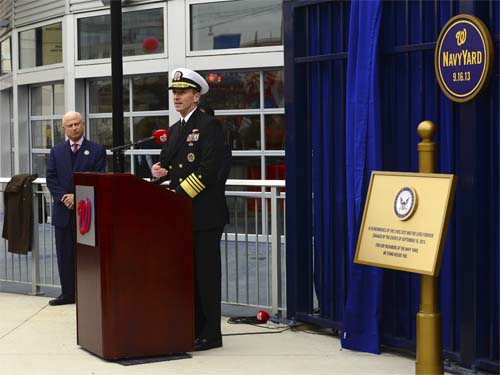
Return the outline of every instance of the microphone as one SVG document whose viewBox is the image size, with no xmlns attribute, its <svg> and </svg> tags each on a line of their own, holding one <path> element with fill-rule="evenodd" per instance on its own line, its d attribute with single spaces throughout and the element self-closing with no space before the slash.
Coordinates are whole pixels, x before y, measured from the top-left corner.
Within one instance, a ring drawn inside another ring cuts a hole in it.
<svg viewBox="0 0 500 375">
<path fill-rule="evenodd" d="M 149 141 L 154 140 L 155 143 L 159 144 L 163 144 L 167 142 L 168 138 L 168 131 L 164 129 L 159 129 L 154 131 L 150 137 L 144 138 L 134 142 L 131 142 L 127 144 L 118 146 L 110 149 L 111 152 L 117 151 L 128 148 L 132 146 L 138 145 Z"/>
<path fill-rule="evenodd" d="M 159 129 L 154 131 L 152 136 L 156 144 L 162 144 L 167 142 L 169 133 L 168 132 L 167 130 L 163 129 Z"/>
<path fill-rule="evenodd" d="M 256 321 L 259 323 L 266 323 L 270 318 L 270 316 L 268 312 L 264 310 L 260 310 L 256 315 Z"/>
<path fill-rule="evenodd" d="M 229 318 L 228 321 L 229 324 L 252 324 L 250 325 L 259 324 L 263 324 L 267 322 L 270 318 L 270 316 L 268 312 L 264 310 L 259 310 L 256 315 L 249 316 L 233 317 Z"/>
</svg>

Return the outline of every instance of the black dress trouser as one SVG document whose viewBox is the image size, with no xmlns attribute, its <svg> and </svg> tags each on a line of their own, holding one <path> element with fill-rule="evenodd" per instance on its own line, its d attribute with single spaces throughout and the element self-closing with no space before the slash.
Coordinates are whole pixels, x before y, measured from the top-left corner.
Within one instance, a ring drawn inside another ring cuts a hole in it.
<svg viewBox="0 0 500 375">
<path fill-rule="evenodd" d="M 67 228 L 55 227 L 55 232 L 56 248 L 58 268 L 62 295 L 67 298 L 74 298 L 75 294 L 75 224 L 74 215 L 71 215 L 70 221 Z"/>
<path fill-rule="evenodd" d="M 223 228 L 217 228 L 215 229 L 200 231 L 194 231 L 194 257 L 195 311 L 195 332 L 196 338 L 201 338 L 209 340 L 221 339 L 221 261 L 220 244 Z"/>
</svg>

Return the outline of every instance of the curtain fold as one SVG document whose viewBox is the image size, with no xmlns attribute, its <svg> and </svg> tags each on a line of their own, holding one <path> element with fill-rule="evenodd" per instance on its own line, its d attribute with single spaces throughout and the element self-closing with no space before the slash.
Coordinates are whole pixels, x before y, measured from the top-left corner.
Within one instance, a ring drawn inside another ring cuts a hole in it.
<svg viewBox="0 0 500 375">
<path fill-rule="evenodd" d="M 381 304 L 382 278 L 382 269 L 352 263 L 354 256 L 364 205 L 364 200 L 371 172 L 382 168 L 381 120 L 380 111 L 380 90 L 378 78 L 379 34 L 382 15 L 382 1 L 353 1 L 351 5 L 347 70 L 346 128 L 347 235 L 349 258 L 347 299 L 341 333 L 341 343 L 343 348 L 374 353 L 380 353 L 380 342 L 379 323 Z"/>
</svg>

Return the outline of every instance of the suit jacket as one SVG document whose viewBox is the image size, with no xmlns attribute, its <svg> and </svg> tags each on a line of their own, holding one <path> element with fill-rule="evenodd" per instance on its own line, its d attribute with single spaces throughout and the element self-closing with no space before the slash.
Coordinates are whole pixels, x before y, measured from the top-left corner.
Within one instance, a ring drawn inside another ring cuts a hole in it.
<svg viewBox="0 0 500 375">
<path fill-rule="evenodd" d="M 213 117 L 206 114 L 197 108 L 182 130 L 179 121 L 170 127 L 170 138 L 162 149 L 160 156 L 161 166 L 169 171 L 167 178 L 170 179 L 170 188 L 175 189 L 176 193 L 180 194 L 192 199 L 193 219 L 194 230 L 205 230 L 223 227 L 227 219 L 227 207 L 225 201 L 225 181 L 219 180 L 219 172 L 222 166 L 224 155 L 224 138 L 222 125 Z"/>
<path fill-rule="evenodd" d="M 73 210 L 67 209 L 61 199 L 64 194 L 70 194 L 74 193 L 73 180 L 73 172 L 105 172 L 106 164 L 106 150 L 100 145 L 86 139 L 85 138 L 77 154 L 74 166 L 72 160 L 72 153 L 69 140 L 54 146 L 51 150 L 47 161 L 46 178 L 48 188 L 53 198 L 52 225 L 63 228 L 68 226 Z"/>
</svg>

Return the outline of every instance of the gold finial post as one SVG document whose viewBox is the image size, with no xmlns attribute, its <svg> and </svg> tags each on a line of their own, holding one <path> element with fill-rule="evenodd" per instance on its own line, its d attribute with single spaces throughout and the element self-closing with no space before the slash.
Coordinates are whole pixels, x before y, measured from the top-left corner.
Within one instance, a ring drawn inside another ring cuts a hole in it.
<svg viewBox="0 0 500 375">
<path fill-rule="evenodd" d="M 416 361 L 416 374 L 444 374 L 444 370 L 442 354 L 442 325 L 438 302 L 438 290 L 437 277 L 426 275 L 421 275 L 421 299 L 420 306 L 416 321 L 417 344 Z M 436 134 L 436 127 L 434 123 L 430 121 L 422 121 L 419 125 L 417 131 L 422 140 L 418 145 L 419 165 L 419 172 L 424 173 L 435 173 L 436 167 L 436 144 L 430 139 Z"/>
</svg>

